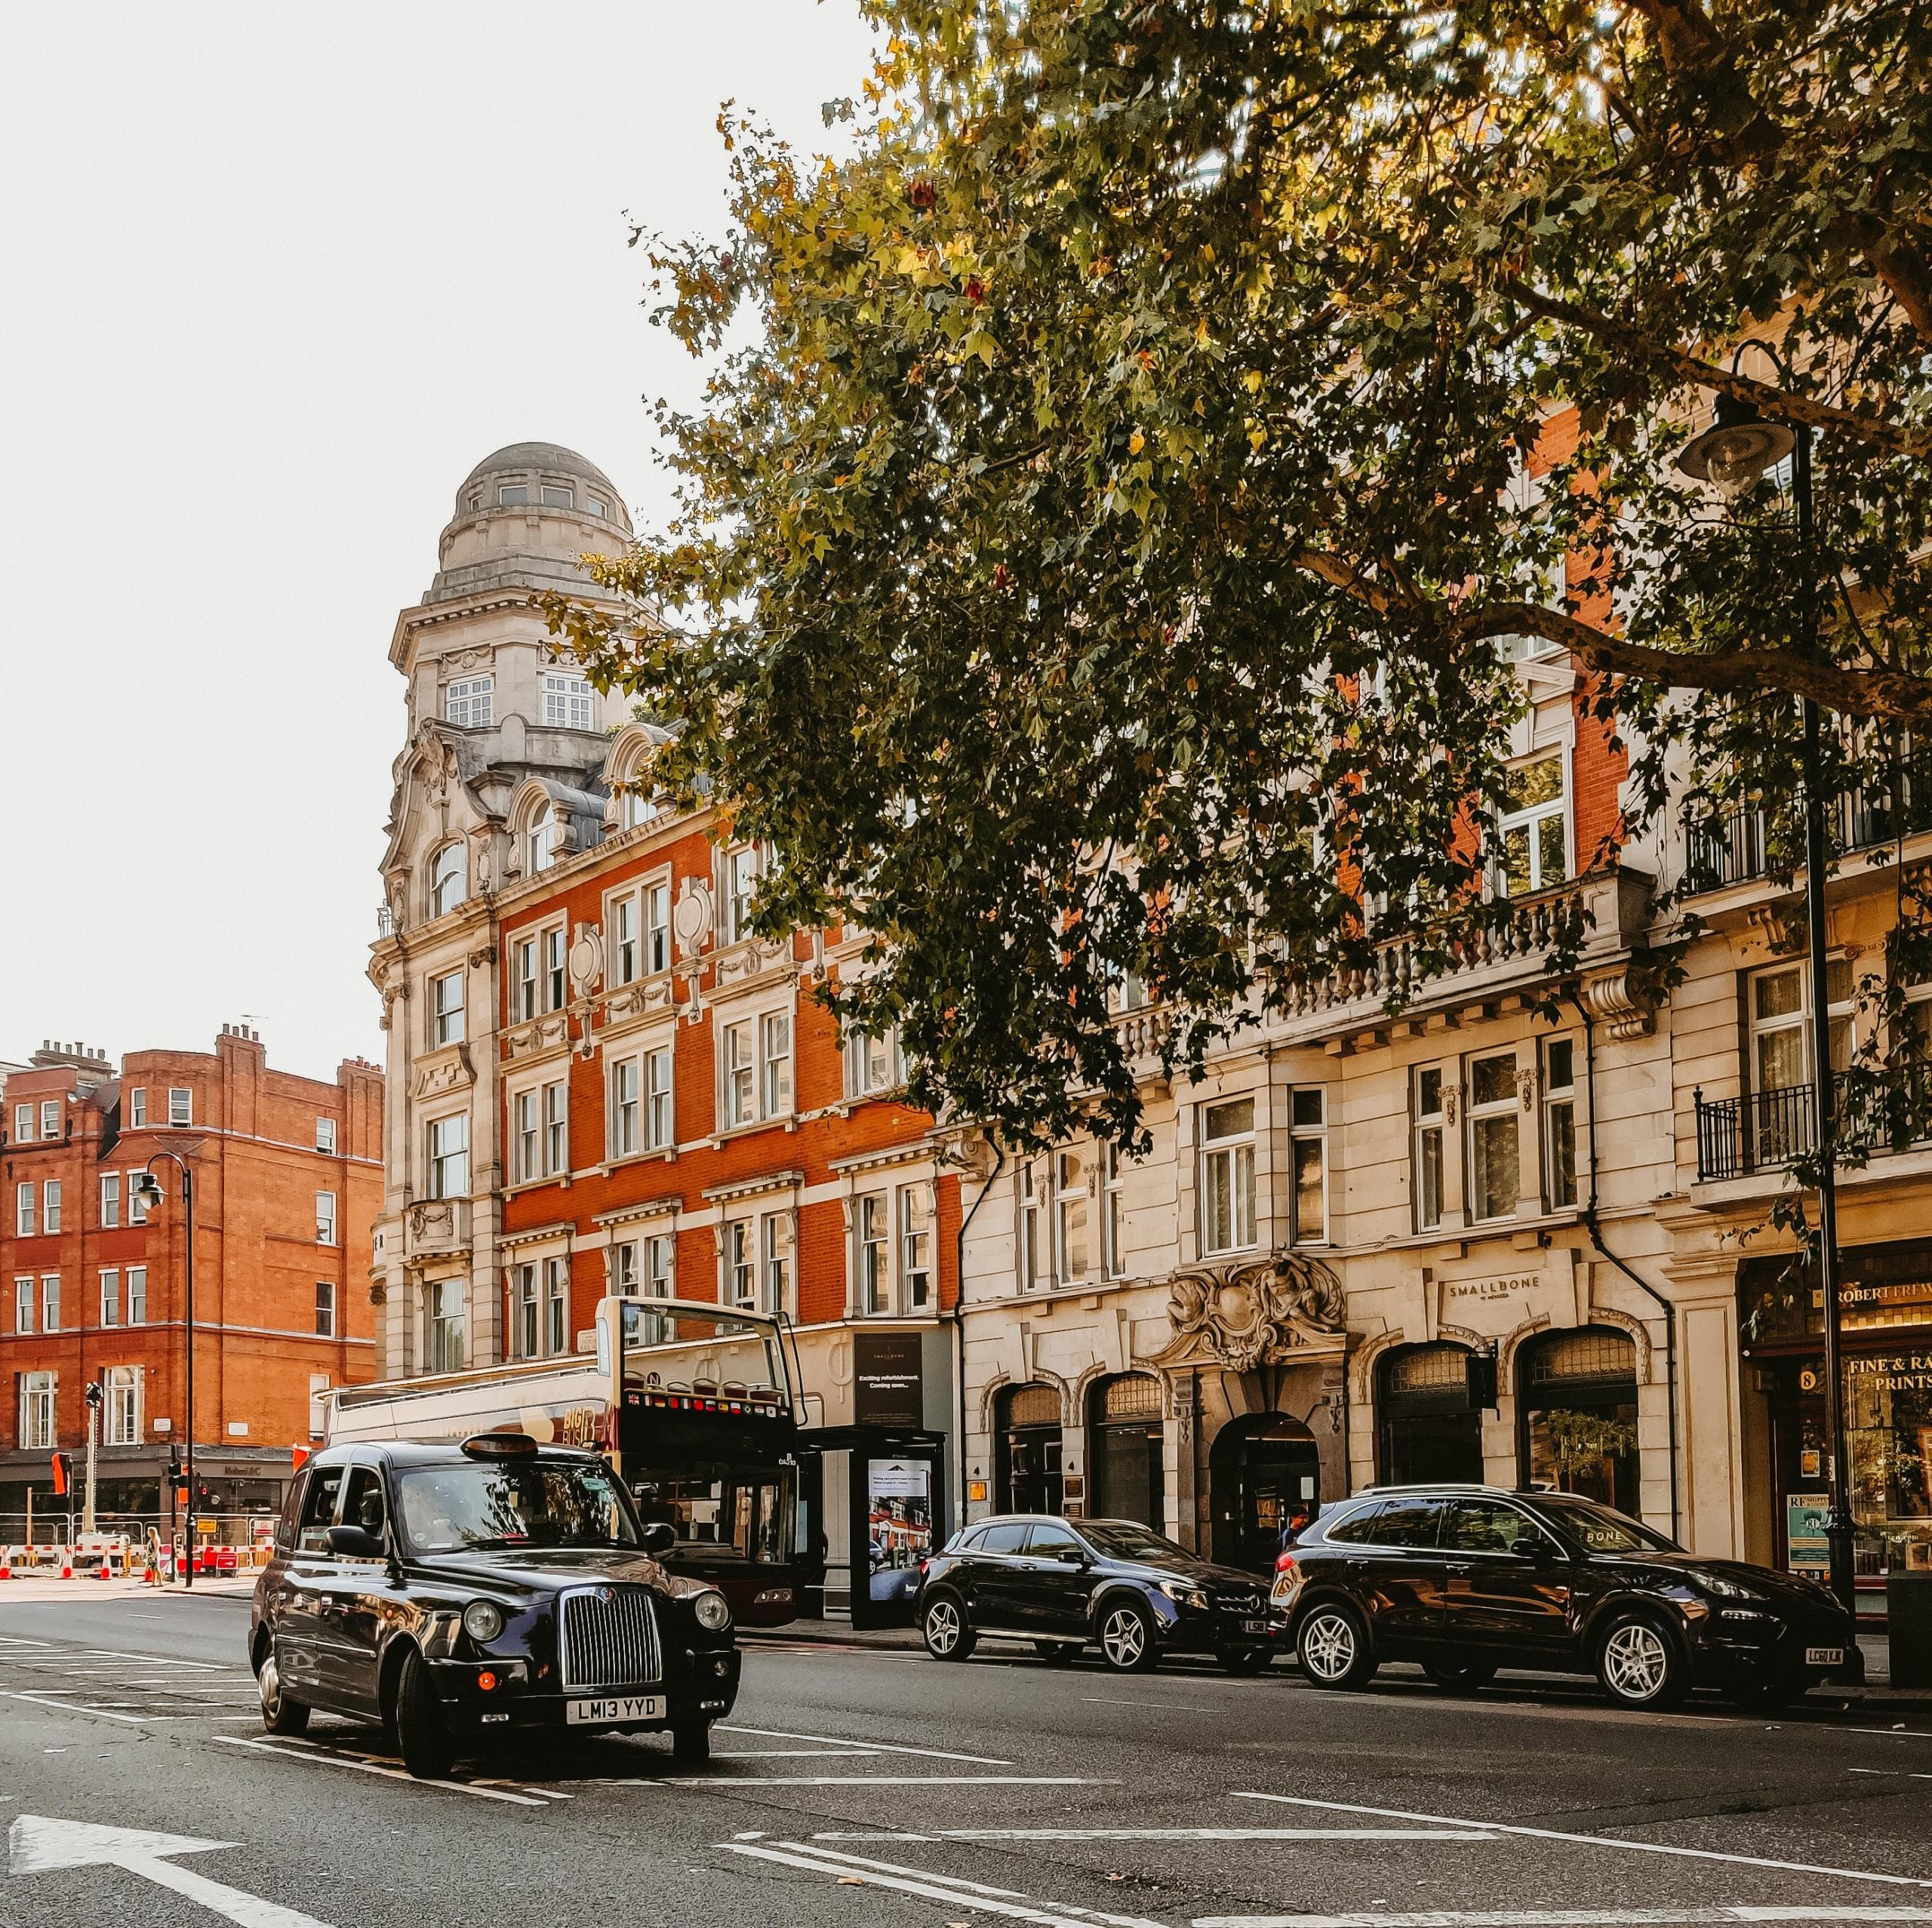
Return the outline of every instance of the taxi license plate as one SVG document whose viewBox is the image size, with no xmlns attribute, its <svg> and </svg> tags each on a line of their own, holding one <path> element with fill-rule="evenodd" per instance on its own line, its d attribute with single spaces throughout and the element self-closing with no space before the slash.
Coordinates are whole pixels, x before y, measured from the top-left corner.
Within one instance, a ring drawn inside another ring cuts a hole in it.
<svg viewBox="0 0 1932 1928">
<path fill-rule="evenodd" d="M 1251 1619 L 1244 1620 L 1242 1623 L 1242 1631 L 1246 1634 L 1257 1634 L 1266 1632 L 1266 1623 L 1264 1619 Z"/>
<path fill-rule="evenodd" d="M 602 1724 L 664 1718 L 666 1701 L 662 1695 L 645 1696 L 571 1699 L 567 1704 L 567 1725 Z"/>
<path fill-rule="evenodd" d="M 1815 1647 L 1806 1650 L 1806 1662 L 1810 1665 L 1837 1665 L 1843 1663 L 1844 1655 L 1842 1648 Z"/>
</svg>

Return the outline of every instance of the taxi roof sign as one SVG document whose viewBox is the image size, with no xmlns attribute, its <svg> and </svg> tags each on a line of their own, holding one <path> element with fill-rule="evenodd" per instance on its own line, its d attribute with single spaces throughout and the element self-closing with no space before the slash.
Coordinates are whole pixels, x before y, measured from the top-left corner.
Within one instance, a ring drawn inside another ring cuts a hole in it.
<svg viewBox="0 0 1932 1928">
<path fill-rule="evenodd" d="M 473 1434 L 463 1442 L 461 1450 L 466 1456 L 478 1459 L 500 1459 L 535 1457 L 538 1450 L 538 1442 L 529 1433 L 517 1431 L 495 1431 Z"/>
</svg>

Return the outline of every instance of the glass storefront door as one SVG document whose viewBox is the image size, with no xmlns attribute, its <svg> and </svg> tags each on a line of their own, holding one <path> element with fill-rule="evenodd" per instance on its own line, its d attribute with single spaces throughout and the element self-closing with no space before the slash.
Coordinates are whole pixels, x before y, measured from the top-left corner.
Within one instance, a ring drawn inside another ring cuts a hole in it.
<svg viewBox="0 0 1932 1928">
<path fill-rule="evenodd" d="M 1108 1379 L 1094 1385 L 1089 1393 L 1090 1513 L 1093 1517 L 1137 1521 L 1157 1532 L 1165 1532 L 1161 1385 L 1152 1375 L 1136 1373 Z"/>
<path fill-rule="evenodd" d="M 1063 1510 L 1061 1403 L 1058 1390 L 1046 1385 L 1025 1385 L 1006 1389 L 998 1396 L 995 1412 L 995 1504 L 1001 1511 L 1059 1514 Z"/>
<path fill-rule="evenodd" d="M 1472 1402 L 1469 1392 L 1470 1353 L 1460 1345 L 1444 1342 L 1398 1348 L 1377 1363 L 1379 1478 L 1386 1484 L 1480 1483 L 1484 1477 L 1481 1412 Z"/>
<path fill-rule="evenodd" d="M 1635 1516 L 1638 1505 L 1638 1406 L 1635 1345 L 1628 1335 L 1612 1327 L 1588 1327 L 1545 1334 L 1524 1347 L 1518 1373 L 1521 1474 L 1525 1482 L 1592 1497 Z"/>
</svg>

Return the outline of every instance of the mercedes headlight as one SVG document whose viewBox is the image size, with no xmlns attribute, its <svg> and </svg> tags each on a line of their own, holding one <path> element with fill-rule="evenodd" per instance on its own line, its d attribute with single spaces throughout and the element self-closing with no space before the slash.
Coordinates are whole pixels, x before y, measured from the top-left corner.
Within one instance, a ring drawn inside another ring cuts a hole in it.
<svg viewBox="0 0 1932 1928">
<path fill-rule="evenodd" d="M 490 1601 L 480 1600 L 472 1602 L 463 1612 L 463 1624 L 468 1637 L 481 1645 L 494 1640 L 502 1631 L 505 1619 L 500 1608 Z"/>
<path fill-rule="evenodd" d="M 1197 1610 L 1207 1611 L 1210 1603 L 1204 1591 L 1174 1581 L 1163 1581 L 1159 1583 L 1161 1591 L 1174 1601 Z"/>
<path fill-rule="evenodd" d="M 707 1591 L 697 1594 L 693 1602 L 692 1610 L 699 1625 L 709 1631 L 721 1631 L 730 1625 L 731 1611 L 728 1602 L 721 1594 L 715 1591 Z"/>
</svg>

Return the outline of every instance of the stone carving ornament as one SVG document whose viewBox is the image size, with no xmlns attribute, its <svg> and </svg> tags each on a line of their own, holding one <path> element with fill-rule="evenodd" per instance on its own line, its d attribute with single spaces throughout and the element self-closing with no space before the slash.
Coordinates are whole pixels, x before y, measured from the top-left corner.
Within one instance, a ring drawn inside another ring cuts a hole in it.
<svg viewBox="0 0 1932 1928">
<path fill-rule="evenodd" d="M 1211 1364 L 1244 1372 L 1294 1348 L 1328 1345 L 1343 1332 L 1345 1302 L 1340 1282 L 1327 1265 L 1303 1253 L 1287 1251 L 1266 1260 L 1183 1268 L 1172 1277 L 1168 1311 L 1174 1335 L 1168 1345 L 1145 1363 L 1167 1368 Z"/>
</svg>

